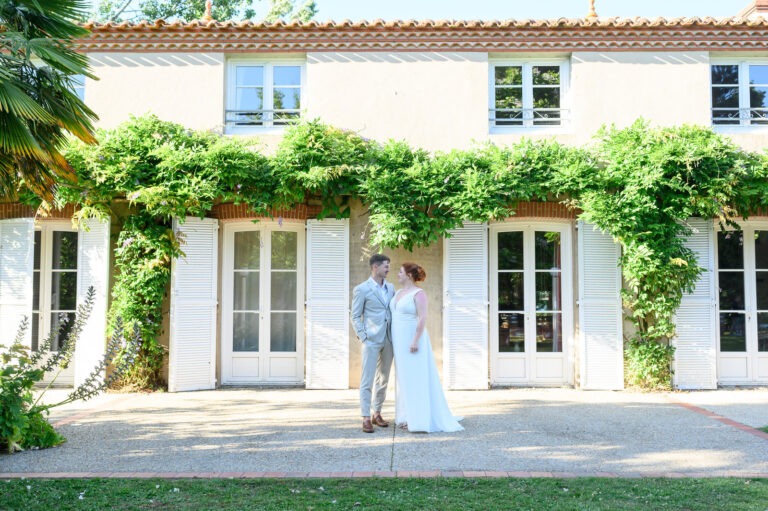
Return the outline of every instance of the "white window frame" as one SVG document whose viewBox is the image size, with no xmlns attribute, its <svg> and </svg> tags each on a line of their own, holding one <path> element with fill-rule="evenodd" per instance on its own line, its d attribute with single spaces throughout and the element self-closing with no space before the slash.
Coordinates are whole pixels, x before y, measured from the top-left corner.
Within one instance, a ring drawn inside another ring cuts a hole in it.
<svg viewBox="0 0 768 511">
<path fill-rule="evenodd" d="M 488 75 L 489 97 L 488 101 L 489 125 L 490 133 L 510 133 L 523 131 L 550 132 L 564 132 L 570 125 L 569 85 L 570 81 L 570 60 L 565 58 L 543 58 L 539 59 L 489 59 Z M 519 126 L 498 126 L 495 117 L 495 67 L 507 67 L 509 66 L 521 66 L 523 70 L 523 124 Z M 535 125 L 533 115 L 533 87 L 532 68 L 536 66 L 556 66 L 560 66 L 560 125 Z"/>
<path fill-rule="evenodd" d="M 749 66 L 754 65 L 764 65 L 768 66 L 768 59 L 762 58 L 716 58 L 709 61 L 709 101 L 710 123 L 714 131 L 721 133 L 744 133 L 750 131 L 763 132 L 768 131 L 768 123 L 764 124 L 752 124 L 750 117 L 749 70 Z M 739 124 L 715 124 L 713 118 L 712 90 L 714 86 L 712 82 L 712 67 L 718 65 L 735 65 L 739 67 L 739 76 L 738 80 L 739 94 Z M 768 110 L 765 115 L 768 116 Z"/>
<path fill-rule="evenodd" d="M 262 126 L 241 126 L 229 125 L 227 119 L 227 111 L 236 110 L 236 69 L 241 66 L 259 66 L 264 68 L 264 90 L 263 111 L 268 112 L 273 110 L 273 73 L 275 67 L 286 66 L 300 67 L 300 98 L 301 104 L 299 119 L 303 118 L 306 107 L 306 58 L 285 58 L 271 59 L 237 58 L 228 60 L 227 67 L 225 109 L 223 121 L 225 134 L 259 134 L 282 133 L 290 124 L 274 125 L 272 119 L 265 119 Z"/>
</svg>

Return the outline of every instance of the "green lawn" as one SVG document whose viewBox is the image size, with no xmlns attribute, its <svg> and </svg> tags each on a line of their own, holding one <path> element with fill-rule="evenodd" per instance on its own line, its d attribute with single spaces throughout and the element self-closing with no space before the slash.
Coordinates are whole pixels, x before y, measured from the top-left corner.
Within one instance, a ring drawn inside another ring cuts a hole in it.
<svg viewBox="0 0 768 511">
<path fill-rule="evenodd" d="M 768 433 L 768 426 L 764 426 L 766 427 L 758 428 L 758 429 L 766 433 Z"/>
<path fill-rule="evenodd" d="M 415 509 L 452 510 L 629 510 L 712 510 L 765 511 L 768 507 L 768 479 L 719 478 L 715 479 L 480 479 L 448 478 L 419 479 L 370 478 L 366 479 L 317 479 L 243 480 L 223 479 L 201 480 L 118 479 L 24 480 L 0 480 L 0 509 L 32 511 L 91 510 L 295 510 L 411 510 Z"/>
</svg>

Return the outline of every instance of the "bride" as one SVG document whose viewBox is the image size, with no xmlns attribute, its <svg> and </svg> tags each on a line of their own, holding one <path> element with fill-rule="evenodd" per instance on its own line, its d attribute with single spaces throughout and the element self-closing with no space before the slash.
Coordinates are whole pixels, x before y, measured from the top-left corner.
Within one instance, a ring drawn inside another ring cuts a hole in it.
<svg viewBox="0 0 768 511">
<path fill-rule="evenodd" d="M 433 356 L 429 337 L 425 327 L 427 316 L 427 294 L 415 284 L 427 278 L 423 267 L 413 263 L 404 263 L 397 274 L 401 288 L 390 302 L 392 314 L 391 334 L 394 351 L 397 383 L 396 406 L 396 423 L 412 432 L 453 432 L 465 429 L 457 422 L 462 419 L 452 415 L 445 398 Z"/>
</svg>

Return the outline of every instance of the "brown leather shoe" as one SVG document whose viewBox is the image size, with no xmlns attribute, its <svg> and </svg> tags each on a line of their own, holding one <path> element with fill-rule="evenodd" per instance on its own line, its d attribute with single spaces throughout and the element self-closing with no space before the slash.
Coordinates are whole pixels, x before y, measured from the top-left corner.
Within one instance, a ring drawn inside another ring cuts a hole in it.
<svg viewBox="0 0 768 511">
<path fill-rule="evenodd" d="M 370 419 L 363 419 L 362 430 L 365 433 L 373 433 L 374 431 L 373 425 Z"/>
<path fill-rule="evenodd" d="M 383 419 L 381 415 L 382 414 L 377 414 L 372 417 L 372 423 L 377 426 L 382 427 L 387 427 L 389 426 L 389 422 Z"/>
</svg>

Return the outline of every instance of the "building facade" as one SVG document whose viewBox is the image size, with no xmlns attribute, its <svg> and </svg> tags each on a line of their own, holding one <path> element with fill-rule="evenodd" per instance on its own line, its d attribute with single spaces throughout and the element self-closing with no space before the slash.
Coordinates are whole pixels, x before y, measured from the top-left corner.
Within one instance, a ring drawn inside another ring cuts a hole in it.
<svg viewBox="0 0 768 511">
<path fill-rule="evenodd" d="M 768 10 L 760 0 L 736 17 L 723 19 L 600 19 L 466 22 L 254 23 L 213 22 L 88 25 L 93 35 L 79 44 L 100 80 L 84 80 L 81 92 L 106 129 L 148 112 L 191 128 L 259 138 L 268 152 L 275 147 L 287 127 L 297 119 L 316 119 L 378 141 L 397 139 L 431 151 L 465 149 L 481 141 L 505 146 L 525 138 L 551 137 L 564 144 L 585 145 L 602 125 L 628 126 L 641 116 L 656 126 L 701 125 L 727 135 L 747 150 L 760 150 L 768 143 Z M 184 391 L 228 385 L 304 385 L 308 388 L 356 387 L 359 377 L 359 345 L 348 323 L 351 288 L 368 277 L 367 259 L 374 249 L 368 244 L 366 207 L 356 204 L 349 220 L 318 220 L 310 205 L 256 223 L 245 207 L 218 205 L 209 219 L 185 219 L 175 227 L 186 234 L 185 257 L 173 262 L 168 330 L 170 391 Z M 483 389 L 493 386 L 571 385 L 586 389 L 623 389 L 623 326 L 617 244 L 558 203 L 524 203 L 509 220 L 467 225 L 429 248 L 390 251 L 394 267 L 407 260 L 424 265 L 431 313 L 428 325 L 446 389 Z M 690 219 L 695 233 L 688 241 L 706 272 L 678 311 L 674 383 L 679 389 L 768 383 L 768 218 L 753 217 L 738 233 L 718 233 L 712 220 Z M 75 231 L 65 219 L 34 218 L 34 212 L 17 205 L 3 205 L 0 232 L 0 321 L 9 332 L 26 313 L 34 319 L 30 342 L 34 348 L 60 312 L 70 314 L 91 284 L 101 299 L 66 381 L 78 383 L 102 352 L 111 267 L 110 224 L 94 224 Z"/>
</svg>

